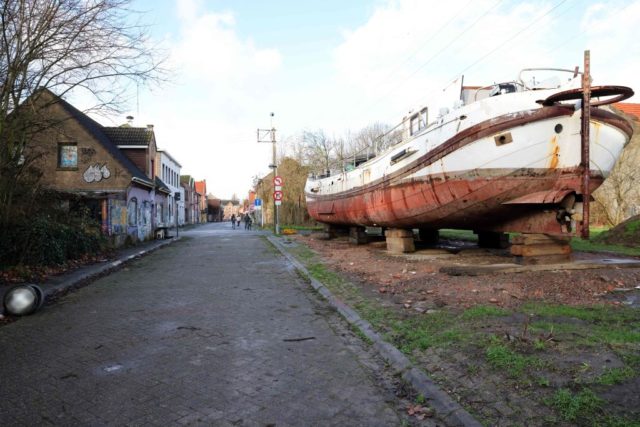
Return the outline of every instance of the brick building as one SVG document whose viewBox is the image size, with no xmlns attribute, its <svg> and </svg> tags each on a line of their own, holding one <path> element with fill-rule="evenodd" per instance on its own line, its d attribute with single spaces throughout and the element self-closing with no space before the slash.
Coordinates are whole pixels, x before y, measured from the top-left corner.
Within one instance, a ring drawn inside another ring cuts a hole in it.
<svg viewBox="0 0 640 427">
<path fill-rule="evenodd" d="M 26 151 L 39 156 L 38 166 L 42 173 L 41 183 L 46 187 L 68 195 L 68 200 L 84 205 L 99 223 L 104 234 L 110 237 L 115 245 L 123 244 L 127 240 L 145 240 L 153 238 L 155 229 L 165 221 L 165 204 L 170 191 L 154 174 L 155 145 L 155 135 L 152 128 L 129 128 L 122 130 L 103 126 L 48 90 L 42 90 L 36 94 L 36 102 L 40 102 L 51 125 L 40 132 L 27 142 Z M 119 145 L 136 146 L 131 152 Z"/>
</svg>

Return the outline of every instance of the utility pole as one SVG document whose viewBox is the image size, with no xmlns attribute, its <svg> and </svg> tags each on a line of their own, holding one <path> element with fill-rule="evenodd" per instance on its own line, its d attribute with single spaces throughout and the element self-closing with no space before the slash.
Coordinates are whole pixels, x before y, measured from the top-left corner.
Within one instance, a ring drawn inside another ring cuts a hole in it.
<svg viewBox="0 0 640 427">
<path fill-rule="evenodd" d="M 274 179 L 277 175 L 276 152 L 276 130 L 273 125 L 273 121 L 274 113 L 272 112 L 270 113 L 271 121 L 271 129 L 257 129 L 257 137 L 258 143 L 272 143 L 272 162 L 269 166 L 274 172 Z M 274 233 L 279 235 L 279 207 L 277 202 L 274 197 L 273 203 L 274 213 Z"/>
</svg>

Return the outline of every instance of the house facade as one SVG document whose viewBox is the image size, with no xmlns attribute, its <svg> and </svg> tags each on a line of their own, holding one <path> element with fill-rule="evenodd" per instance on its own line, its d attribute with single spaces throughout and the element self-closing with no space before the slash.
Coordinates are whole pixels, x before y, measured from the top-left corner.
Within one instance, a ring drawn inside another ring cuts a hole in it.
<svg viewBox="0 0 640 427">
<path fill-rule="evenodd" d="M 101 226 L 102 231 L 117 247 L 128 241 L 138 241 L 151 239 L 162 215 L 158 218 L 158 208 L 165 203 L 169 190 L 161 181 L 156 182 L 151 159 L 155 158 L 155 136 L 152 129 L 142 128 L 144 139 L 153 143 L 147 143 L 141 152 L 132 156 L 118 148 L 118 144 L 112 140 L 109 130 L 51 92 L 44 90 L 38 94 L 44 104 L 50 121 L 55 124 L 42 131 L 26 144 L 26 150 L 38 155 L 38 166 L 42 173 L 41 184 L 66 196 L 69 203 L 87 208 L 91 215 Z"/>
<path fill-rule="evenodd" d="M 192 224 L 199 223 L 200 217 L 198 213 L 199 209 L 198 201 L 195 190 L 195 180 L 189 175 L 180 175 L 180 182 L 184 196 L 184 211 L 185 223 Z"/>
<path fill-rule="evenodd" d="M 198 205 L 200 220 L 199 222 L 203 223 L 207 222 L 207 218 L 208 208 L 206 198 L 206 179 L 201 181 L 195 181 L 196 196 L 198 199 Z"/>
<path fill-rule="evenodd" d="M 163 183 L 172 191 L 168 198 L 168 220 L 170 224 L 176 225 L 176 214 L 178 224 L 181 226 L 185 224 L 185 194 L 180 182 L 180 177 L 181 165 L 166 151 L 157 149 L 156 154 L 155 170 L 156 176 L 160 177 Z M 178 200 L 176 200 L 175 194 L 179 194 Z"/>
</svg>

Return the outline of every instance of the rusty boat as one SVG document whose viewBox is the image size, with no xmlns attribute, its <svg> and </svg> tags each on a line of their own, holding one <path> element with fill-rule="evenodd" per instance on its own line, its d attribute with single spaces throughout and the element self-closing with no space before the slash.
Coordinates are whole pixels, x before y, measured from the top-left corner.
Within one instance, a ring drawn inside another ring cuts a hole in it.
<svg viewBox="0 0 640 427">
<path fill-rule="evenodd" d="M 555 69 L 525 69 L 516 80 L 483 87 L 466 87 L 459 84 L 459 97 L 450 109 L 442 109 L 431 119 L 428 107 L 406 116 L 399 127 L 402 133 L 401 141 L 371 158 L 357 159 L 340 170 L 308 178 L 305 189 L 308 211 L 316 221 L 338 228 L 370 226 L 399 229 L 419 229 L 421 235 L 444 228 L 473 230 L 477 233 L 514 232 L 569 236 L 588 230 L 588 204 L 591 194 L 609 174 L 632 134 L 632 126 L 607 105 L 633 96 L 632 89 L 622 86 L 592 86 L 586 63 L 586 71 Z M 541 81 L 525 80 L 527 75 L 541 71 L 559 73 L 563 79 L 554 78 Z"/>
</svg>

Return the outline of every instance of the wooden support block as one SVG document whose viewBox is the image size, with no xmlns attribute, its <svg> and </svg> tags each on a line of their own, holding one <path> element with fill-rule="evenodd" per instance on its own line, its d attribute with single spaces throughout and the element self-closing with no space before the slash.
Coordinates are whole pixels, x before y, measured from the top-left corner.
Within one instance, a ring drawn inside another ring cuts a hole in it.
<svg viewBox="0 0 640 427">
<path fill-rule="evenodd" d="M 323 224 L 324 237 L 327 240 L 340 236 L 348 235 L 349 229 L 346 227 L 337 226 L 332 224 Z"/>
<path fill-rule="evenodd" d="M 387 251 L 394 253 L 408 253 L 415 252 L 415 246 L 414 242 L 413 237 L 387 237 L 386 240 Z"/>
<path fill-rule="evenodd" d="M 410 229 L 389 229 L 385 230 L 385 237 L 390 238 L 388 237 L 395 238 L 409 238 L 413 239 L 413 231 Z"/>
<path fill-rule="evenodd" d="M 410 229 L 387 229 L 385 232 L 385 237 L 388 251 L 394 253 L 406 253 L 415 252 L 415 247 L 413 235 L 413 231 Z"/>
<path fill-rule="evenodd" d="M 537 244 L 533 245 L 511 245 L 511 255 L 520 256 L 526 257 L 531 256 L 562 255 L 571 254 L 571 247 L 567 244 Z"/>
<path fill-rule="evenodd" d="M 369 242 L 368 236 L 364 227 L 350 227 L 349 232 L 350 239 L 350 243 L 358 245 L 365 244 Z"/>
<path fill-rule="evenodd" d="M 551 244 L 558 243 L 560 244 L 569 242 L 570 238 L 571 237 L 552 236 L 544 234 L 521 234 L 512 238 L 512 244 L 517 245 L 545 244 Z"/>
</svg>

